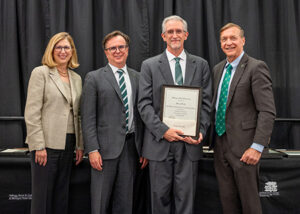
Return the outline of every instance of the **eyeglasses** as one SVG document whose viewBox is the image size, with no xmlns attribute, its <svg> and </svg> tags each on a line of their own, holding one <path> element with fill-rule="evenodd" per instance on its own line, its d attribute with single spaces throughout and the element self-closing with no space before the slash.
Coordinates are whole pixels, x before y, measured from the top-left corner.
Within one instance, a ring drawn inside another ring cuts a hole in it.
<svg viewBox="0 0 300 214">
<path fill-rule="evenodd" d="M 125 51 L 125 49 L 129 46 L 127 45 L 121 45 L 119 46 L 115 46 L 107 48 L 104 50 L 108 50 L 112 53 L 116 52 L 118 50 L 121 52 Z"/>
<path fill-rule="evenodd" d="M 56 46 L 55 49 L 55 51 L 60 52 L 64 49 L 65 52 L 67 52 L 71 50 L 72 48 L 69 46 Z"/>
<path fill-rule="evenodd" d="M 183 34 L 181 33 L 186 32 L 180 29 L 175 29 L 177 30 L 169 30 L 165 32 L 169 35 L 173 35 L 175 31 L 176 34 Z"/>
</svg>

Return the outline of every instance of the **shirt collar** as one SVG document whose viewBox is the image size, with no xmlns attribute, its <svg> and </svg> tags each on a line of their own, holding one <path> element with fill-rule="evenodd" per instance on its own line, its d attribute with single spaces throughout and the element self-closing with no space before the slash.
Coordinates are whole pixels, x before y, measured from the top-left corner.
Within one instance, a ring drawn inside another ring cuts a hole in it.
<svg viewBox="0 0 300 214">
<path fill-rule="evenodd" d="M 236 69 L 236 68 L 238 65 L 240 61 L 244 54 L 244 50 L 240 55 L 240 56 L 236 58 L 233 62 L 229 63 L 228 60 L 225 67 L 227 67 L 230 63 L 232 67 L 234 69 Z"/>
<path fill-rule="evenodd" d="M 166 49 L 166 53 L 169 63 L 171 60 L 175 60 L 173 59 L 177 56 L 175 56 Z M 185 61 L 186 59 L 186 54 L 184 50 L 183 50 L 178 57 L 183 60 Z"/>
<path fill-rule="evenodd" d="M 124 72 L 124 74 L 127 74 L 127 67 L 126 63 L 125 66 L 121 68 L 118 68 L 114 66 L 109 63 L 108 63 L 112 70 L 115 75 L 116 73 L 119 69 L 122 69 Z"/>
</svg>

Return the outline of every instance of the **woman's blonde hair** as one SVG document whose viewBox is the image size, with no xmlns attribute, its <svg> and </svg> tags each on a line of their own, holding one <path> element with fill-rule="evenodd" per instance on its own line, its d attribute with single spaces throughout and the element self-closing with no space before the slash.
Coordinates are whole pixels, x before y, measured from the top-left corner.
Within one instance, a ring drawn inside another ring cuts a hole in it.
<svg viewBox="0 0 300 214">
<path fill-rule="evenodd" d="M 72 69 L 77 68 L 79 65 L 78 60 L 77 53 L 74 42 L 72 38 L 69 33 L 65 32 L 61 32 L 56 34 L 50 39 L 50 40 L 44 53 L 42 60 L 42 64 L 52 68 L 53 67 L 57 66 L 57 64 L 54 60 L 53 56 L 53 52 L 56 44 L 62 40 L 67 39 L 69 42 L 71 46 L 72 56 L 69 61 L 68 63 L 68 67 Z"/>
</svg>

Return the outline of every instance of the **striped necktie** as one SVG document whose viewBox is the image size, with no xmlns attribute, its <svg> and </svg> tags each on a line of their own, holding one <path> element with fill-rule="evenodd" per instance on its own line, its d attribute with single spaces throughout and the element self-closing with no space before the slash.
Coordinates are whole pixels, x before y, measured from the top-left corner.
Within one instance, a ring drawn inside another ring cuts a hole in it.
<svg viewBox="0 0 300 214">
<path fill-rule="evenodd" d="M 181 60 L 179 59 L 181 58 L 177 57 L 175 58 L 174 58 L 176 62 L 175 65 L 175 82 L 179 85 L 183 85 L 183 79 L 181 67 L 179 61 Z"/>
<path fill-rule="evenodd" d="M 216 116 L 216 131 L 219 136 L 223 135 L 224 134 L 226 130 L 225 121 L 226 107 L 228 95 L 228 89 L 231 76 L 232 65 L 230 64 L 229 64 L 226 69 L 226 73 L 225 73 L 221 88 L 221 92 L 219 98 L 218 108 Z"/>
<path fill-rule="evenodd" d="M 128 99 L 126 85 L 124 75 L 124 71 L 121 69 L 120 68 L 117 72 L 119 73 L 119 84 L 121 95 L 125 109 L 126 115 L 126 132 L 128 132 L 129 115 L 129 112 Z"/>
</svg>

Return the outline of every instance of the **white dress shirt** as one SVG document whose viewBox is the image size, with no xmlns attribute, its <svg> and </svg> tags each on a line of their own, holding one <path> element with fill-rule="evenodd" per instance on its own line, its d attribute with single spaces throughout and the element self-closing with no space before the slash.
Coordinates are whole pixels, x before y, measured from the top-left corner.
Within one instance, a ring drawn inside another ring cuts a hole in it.
<svg viewBox="0 0 300 214">
<path fill-rule="evenodd" d="M 133 113 L 133 105 L 132 94 L 132 90 L 130 78 L 127 70 L 127 66 L 126 65 L 122 68 L 121 68 L 124 72 L 124 76 L 126 87 L 128 99 L 129 116 L 128 127 L 128 133 L 134 132 L 134 128 Z M 117 71 L 120 69 L 114 66 L 109 63 L 109 65 L 111 68 L 118 84 L 119 84 L 119 74 Z"/>
<path fill-rule="evenodd" d="M 177 57 L 172 54 L 166 49 L 166 53 L 169 63 L 173 79 L 175 84 L 178 85 L 176 82 L 175 73 L 175 65 L 176 61 L 177 60 L 173 59 Z M 184 84 L 186 69 L 186 54 L 183 50 L 179 56 L 178 56 L 180 59 L 179 63 L 180 63 L 181 68 L 182 72 L 183 82 Z"/>
<path fill-rule="evenodd" d="M 225 66 L 223 72 L 218 89 L 218 91 L 216 103 L 216 111 L 218 110 L 219 98 L 221 91 L 221 89 L 223 81 L 226 71 L 227 66 L 230 64 L 231 64 L 232 67 L 230 81 L 228 87 L 228 91 L 227 96 L 229 93 L 229 91 L 232 80 L 238 65 L 240 61 L 244 54 L 244 52 L 242 52 L 239 57 L 237 57 L 234 61 L 230 63 L 227 61 L 226 65 Z"/>
</svg>

